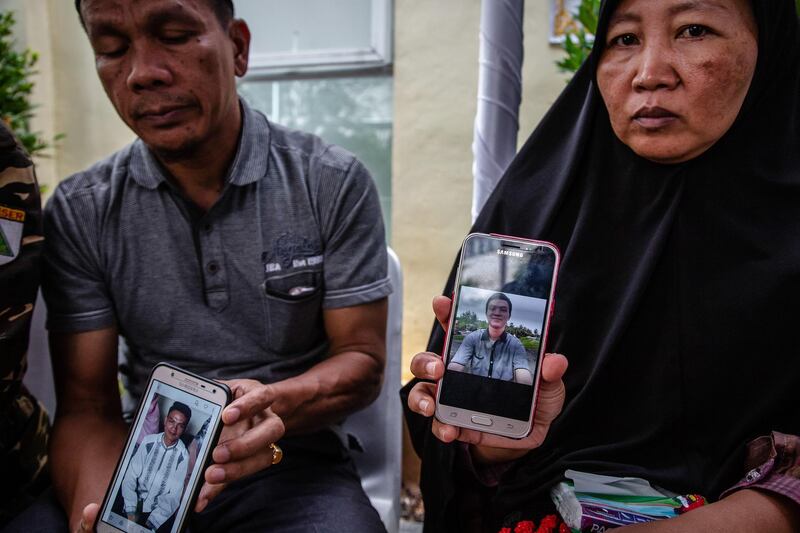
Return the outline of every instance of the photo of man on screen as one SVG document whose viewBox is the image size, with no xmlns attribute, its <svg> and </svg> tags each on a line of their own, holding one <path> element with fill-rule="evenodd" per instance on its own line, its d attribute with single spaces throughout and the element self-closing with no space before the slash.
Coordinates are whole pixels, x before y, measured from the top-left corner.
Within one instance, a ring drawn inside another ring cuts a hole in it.
<svg viewBox="0 0 800 533">
<path fill-rule="evenodd" d="M 476 330 L 466 335 L 448 365 L 447 369 L 486 377 L 530 385 L 533 381 L 528 355 L 521 341 L 506 330 L 510 319 L 513 306 L 510 297 L 498 292 L 493 294 L 487 299 L 485 308 L 487 327 Z"/>
<path fill-rule="evenodd" d="M 179 506 L 183 492 L 189 459 L 189 453 L 181 438 L 192 416 L 191 408 L 176 400 L 170 407 L 163 421 L 164 432 L 149 434 L 143 438 L 131 460 L 121 486 L 121 491 L 124 504 L 124 512 L 128 519 L 154 532 L 171 517 Z"/>
</svg>

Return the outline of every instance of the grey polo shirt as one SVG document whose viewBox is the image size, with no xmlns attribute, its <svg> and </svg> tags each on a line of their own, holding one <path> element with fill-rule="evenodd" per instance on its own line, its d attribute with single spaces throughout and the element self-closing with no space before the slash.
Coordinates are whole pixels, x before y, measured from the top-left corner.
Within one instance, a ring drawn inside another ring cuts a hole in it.
<svg viewBox="0 0 800 533">
<path fill-rule="evenodd" d="M 48 308 L 48 328 L 55 332 L 83 332 L 117 325 L 130 348 L 131 390 L 137 398 L 151 367 L 163 360 L 213 378 L 254 378 L 267 383 L 300 374 L 326 356 L 328 345 L 322 321 L 322 309 L 353 306 L 379 300 L 390 293 L 383 225 L 377 193 L 368 171 L 353 155 L 312 135 L 277 126 L 242 102 L 244 121 L 240 143 L 220 199 L 207 213 L 203 213 L 174 187 L 149 149 L 140 139 L 106 159 L 62 182 L 45 208 L 46 266 L 44 293 Z"/>
<path fill-rule="evenodd" d="M 514 381 L 514 370 L 521 369 L 530 370 L 527 353 L 521 342 L 514 335 L 504 332 L 496 341 L 492 341 L 486 329 L 479 329 L 472 332 L 465 337 L 451 361 L 465 366 L 465 372 L 476 375 L 509 381 Z"/>
</svg>

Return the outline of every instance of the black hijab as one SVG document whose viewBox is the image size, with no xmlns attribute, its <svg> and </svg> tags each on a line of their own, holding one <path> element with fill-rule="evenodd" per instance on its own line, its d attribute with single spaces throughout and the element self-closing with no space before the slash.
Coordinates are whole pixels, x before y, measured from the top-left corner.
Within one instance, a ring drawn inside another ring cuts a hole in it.
<svg viewBox="0 0 800 533">
<path fill-rule="evenodd" d="M 484 523 L 499 527 L 504 516 L 545 504 L 548 490 L 569 468 L 603 474 L 637 476 L 679 493 L 697 492 L 713 499 L 742 476 L 745 443 L 773 430 L 800 435 L 800 334 L 796 325 L 800 312 L 800 50 L 797 17 L 793 0 L 752 0 L 760 37 L 756 72 L 739 116 L 724 137 L 702 155 L 681 165 L 659 165 L 640 158 L 614 136 L 594 76 L 610 17 L 621 0 L 606 0 L 602 5 L 595 49 L 515 158 L 472 229 L 548 240 L 557 244 L 563 253 L 549 351 L 564 353 L 571 363 L 566 375 L 567 402 L 543 446 L 515 464 L 484 502 Z M 454 446 L 441 444 L 430 433 L 430 421 L 406 411 L 416 451 L 423 458 L 422 485 L 426 508 L 426 531 L 460 530 L 458 508 L 465 500 L 462 482 L 454 483 Z M 442 331 L 436 326 L 428 346 L 432 352 L 442 348 Z M 443 294 L 451 293 L 453 273 Z"/>
</svg>

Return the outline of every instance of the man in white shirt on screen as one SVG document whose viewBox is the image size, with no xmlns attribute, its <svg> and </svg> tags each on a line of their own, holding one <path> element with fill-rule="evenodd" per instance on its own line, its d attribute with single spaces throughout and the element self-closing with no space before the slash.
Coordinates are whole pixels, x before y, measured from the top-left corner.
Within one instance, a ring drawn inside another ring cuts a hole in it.
<svg viewBox="0 0 800 533">
<path fill-rule="evenodd" d="M 146 436 L 139 445 L 130 463 L 121 486 L 124 503 L 124 510 L 129 520 L 155 531 L 173 515 L 179 505 L 183 491 L 189 460 L 188 450 L 180 438 L 184 432 L 191 417 L 191 409 L 181 402 L 173 402 L 164 421 L 164 432 Z"/>
</svg>

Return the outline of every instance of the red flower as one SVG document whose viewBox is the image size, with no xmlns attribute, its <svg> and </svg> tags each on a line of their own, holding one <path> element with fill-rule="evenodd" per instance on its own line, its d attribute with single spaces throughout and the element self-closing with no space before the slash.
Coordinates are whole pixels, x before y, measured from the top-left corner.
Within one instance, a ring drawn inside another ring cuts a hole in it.
<svg viewBox="0 0 800 533">
<path fill-rule="evenodd" d="M 497 533 L 571 533 L 571 529 L 556 515 L 552 514 L 543 518 L 537 529 L 533 521 L 520 521 L 515 525 L 513 530 L 509 527 L 504 527 Z"/>
<path fill-rule="evenodd" d="M 554 515 L 547 515 L 541 522 L 538 529 L 537 528 L 536 533 L 554 533 L 556 525 L 557 519 Z"/>
<path fill-rule="evenodd" d="M 521 521 L 517 523 L 514 529 L 514 533 L 534 533 L 534 521 Z"/>
<path fill-rule="evenodd" d="M 551 515 L 547 515 L 542 521 L 540 527 L 544 525 L 545 525 L 550 528 L 554 528 L 557 524 L 557 519 L 556 515 L 552 514 Z"/>
</svg>

